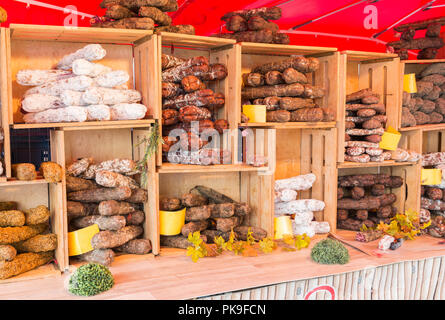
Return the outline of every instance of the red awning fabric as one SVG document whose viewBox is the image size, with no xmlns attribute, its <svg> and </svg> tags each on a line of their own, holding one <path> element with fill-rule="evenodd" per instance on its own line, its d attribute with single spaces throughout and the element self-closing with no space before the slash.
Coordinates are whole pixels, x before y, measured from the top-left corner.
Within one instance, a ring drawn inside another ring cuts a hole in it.
<svg viewBox="0 0 445 320">
<path fill-rule="evenodd" d="M 395 0 L 363 1 L 359 4 L 351 7 L 322 19 L 293 30 L 291 28 L 309 20 L 314 19 L 341 8 L 361 1 L 359 0 L 252 0 L 178 0 L 179 10 L 170 14 L 175 24 L 191 24 L 195 26 L 197 35 L 210 35 L 217 32 L 224 31 L 224 22 L 220 19 L 223 14 L 230 11 L 255 8 L 265 6 L 278 6 L 282 8 L 283 15 L 281 19 L 277 21 L 282 32 L 290 32 L 291 44 L 317 46 L 336 47 L 342 50 L 356 50 L 380 52 L 386 52 L 385 43 L 398 39 L 392 28 L 373 40 L 372 36 L 388 27 L 417 9 L 430 3 L 437 8 L 417 12 L 402 22 L 404 23 L 436 17 L 445 16 L 445 0 Z M 9 20 L 1 26 L 6 26 L 10 23 L 17 23 L 51 25 L 63 25 L 68 14 L 61 11 L 43 7 L 33 4 L 28 5 L 23 3 L 29 0 L 1 0 L 0 5 L 8 11 Z M 80 13 L 95 15 L 103 15 L 105 11 L 99 7 L 100 0 L 35 0 L 41 3 L 64 7 L 68 5 L 74 5 Z M 364 24 L 366 18 L 370 14 L 365 12 L 365 8 L 376 11 L 377 29 L 366 28 Z M 89 26 L 89 18 L 80 16 L 78 22 L 79 26 Z M 417 37 L 423 36 L 419 30 Z"/>
</svg>

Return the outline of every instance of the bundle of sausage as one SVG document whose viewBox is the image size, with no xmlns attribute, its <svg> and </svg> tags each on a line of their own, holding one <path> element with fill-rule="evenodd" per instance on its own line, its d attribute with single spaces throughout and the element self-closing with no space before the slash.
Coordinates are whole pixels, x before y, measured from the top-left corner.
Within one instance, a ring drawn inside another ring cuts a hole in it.
<svg viewBox="0 0 445 320">
<path fill-rule="evenodd" d="M 440 169 L 442 172 L 442 180 L 440 184 L 436 185 L 421 185 L 421 218 L 424 217 L 425 222 L 431 221 L 431 225 L 427 230 L 429 234 L 435 237 L 445 237 L 445 219 L 444 221 L 445 213 L 445 152 L 435 152 L 433 153 L 428 153 L 423 155 L 422 164 L 423 168 L 429 168 Z"/>
<path fill-rule="evenodd" d="M 335 115 L 331 110 L 324 108 L 318 106 L 315 99 L 321 98 L 326 94 L 323 88 L 309 84 L 306 74 L 318 70 L 319 66 L 319 61 L 317 58 L 293 57 L 277 62 L 269 63 L 258 66 L 249 73 L 243 75 L 243 81 L 244 85 L 242 92 L 243 104 L 266 105 L 267 115 L 267 122 L 310 122 L 331 121 L 335 121 Z"/>
<path fill-rule="evenodd" d="M 445 17 L 439 17 L 430 19 L 408 23 L 396 26 L 394 29 L 396 32 L 401 33 L 400 41 L 389 42 L 387 45 L 390 49 L 395 51 L 399 56 L 401 60 L 408 60 L 408 50 L 420 50 L 416 58 L 420 60 L 427 59 L 434 59 L 439 49 L 444 46 L 444 42 L 441 36 L 441 28 L 445 23 Z M 425 37 L 421 38 L 414 38 L 417 30 L 425 30 L 426 28 Z"/>
<path fill-rule="evenodd" d="M 57 248 L 58 236 L 49 232 L 49 221 L 51 214 L 47 207 L 42 205 L 28 210 L 22 211 L 17 210 L 17 203 L 13 202 L 0 202 L 0 280 L 6 279 L 31 270 L 48 263 L 54 259 L 54 250 Z"/>
<path fill-rule="evenodd" d="M 400 188 L 403 184 L 403 178 L 396 176 L 392 176 L 385 174 L 361 174 L 355 175 L 340 176 L 338 179 L 337 200 L 337 224 L 338 228 L 350 230 L 359 231 L 364 224 L 368 229 L 373 227 L 382 221 L 389 224 L 391 218 L 397 214 L 397 208 L 393 206 L 397 199 L 396 195 L 390 191 L 393 189 Z"/>
<path fill-rule="evenodd" d="M 444 123 L 445 119 L 445 63 L 434 63 L 426 66 L 421 72 L 416 75 L 417 93 L 411 94 L 403 91 L 402 114 L 402 127 L 410 127 L 418 125 Z"/>
<path fill-rule="evenodd" d="M 292 216 L 292 224 L 294 234 L 299 235 L 305 234 L 312 238 L 317 233 L 328 233 L 330 230 L 330 225 L 326 222 L 321 222 L 313 221 L 314 216 L 313 211 L 320 211 L 324 210 L 325 204 L 323 201 L 312 199 L 297 200 L 298 191 L 308 190 L 312 188 L 312 186 L 316 179 L 315 175 L 311 173 L 310 174 L 302 175 L 286 179 L 276 180 L 275 183 L 275 208 L 274 210 L 275 216 L 290 215 Z"/>
<path fill-rule="evenodd" d="M 99 7 L 106 9 L 105 15 L 101 17 L 97 16 L 90 20 L 91 27 L 130 29 L 135 29 L 154 30 L 156 34 L 162 31 L 195 35 L 195 28 L 191 25 L 172 25 L 172 19 L 166 12 L 173 12 L 178 10 L 177 0 L 103 0 Z"/>
<path fill-rule="evenodd" d="M 147 112 L 147 107 L 140 103 L 142 98 L 139 92 L 128 88 L 126 84 L 130 78 L 129 74 L 125 71 L 115 70 L 101 64 L 90 62 L 105 58 L 106 52 L 99 44 L 90 44 L 79 50 L 62 58 L 54 70 L 22 70 L 17 73 L 17 83 L 24 86 L 35 86 L 26 92 L 21 103 L 21 111 L 25 114 L 23 118 L 26 123 L 50 123 L 118 120 L 132 120 L 143 119 Z"/>
<path fill-rule="evenodd" d="M 148 199 L 147 191 L 141 187 L 138 181 L 140 177 L 136 168 L 136 163 L 129 159 L 114 159 L 95 164 L 91 158 L 81 158 L 67 166 L 66 186 L 67 192 L 67 211 L 70 232 L 97 224 L 100 231 L 91 240 L 93 250 L 78 256 L 80 260 L 108 265 L 113 262 L 115 253 L 148 254 L 152 249 L 150 240 L 140 238 L 144 230 L 142 225 L 145 219 L 145 214 L 143 210 L 143 205 Z"/>
<path fill-rule="evenodd" d="M 202 186 L 196 186 L 190 192 L 185 194 L 180 198 L 162 198 L 160 201 L 160 210 L 173 211 L 179 210 L 185 207 L 186 209 L 185 223 L 181 230 L 181 234 L 174 236 L 161 236 L 161 245 L 169 247 L 173 247 L 185 249 L 192 244 L 187 241 L 188 234 L 199 231 L 204 241 L 208 243 L 214 243 L 215 237 L 221 236 L 227 242 L 229 239 L 232 228 L 238 240 L 246 240 L 249 227 L 254 235 L 252 236 L 257 240 L 261 240 L 267 236 L 267 232 L 261 228 L 245 225 L 251 210 L 249 204 L 236 202 L 232 199 L 210 188 Z"/>
<path fill-rule="evenodd" d="M 277 7 L 264 7 L 257 9 L 236 11 L 227 13 L 220 19 L 226 22 L 226 29 L 233 33 L 219 33 L 212 36 L 224 38 L 234 39 L 238 42 L 254 42 L 265 43 L 288 44 L 290 41 L 288 35 L 279 31 L 279 26 L 275 23 L 269 21 L 272 20 L 279 20 L 282 15 L 281 8 Z"/>
<path fill-rule="evenodd" d="M 345 125 L 345 161 L 359 162 L 364 163 L 372 161 L 375 162 L 380 162 L 391 159 L 391 153 L 385 151 L 379 147 L 379 142 L 381 141 L 386 123 L 386 109 L 384 104 L 380 103 L 380 95 L 374 92 L 370 89 L 363 89 L 346 96 L 346 104 L 345 108 L 346 112 Z"/>
<path fill-rule="evenodd" d="M 221 63 L 210 64 L 208 58 L 201 56 L 185 59 L 163 54 L 162 59 L 162 88 L 163 106 L 162 117 L 164 145 L 163 143 L 163 152 L 165 161 L 175 163 L 207 165 L 205 164 L 230 163 L 231 155 L 227 150 L 220 150 L 215 148 L 210 148 L 209 142 L 216 143 L 212 139 L 218 140 L 218 135 L 222 135 L 228 127 L 228 122 L 224 119 L 216 119 L 219 109 L 225 106 L 225 96 L 221 93 L 216 93 L 207 87 L 210 81 L 217 81 L 225 79 L 228 73 L 227 67 Z"/>
</svg>

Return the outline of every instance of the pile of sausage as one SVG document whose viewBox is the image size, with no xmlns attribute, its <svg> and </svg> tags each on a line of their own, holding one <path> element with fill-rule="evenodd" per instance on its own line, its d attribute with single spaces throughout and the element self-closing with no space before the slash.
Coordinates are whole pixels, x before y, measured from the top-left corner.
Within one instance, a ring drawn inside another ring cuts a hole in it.
<svg viewBox="0 0 445 320">
<path fill-rule="evenodd" d="M 53 70 L 22 70 L 17 73 L 16 78 L 18 84 L 33 87 L 26 91 L 21 102 L 21 111 L 25 114 L 23 118 L 26 123 L 47 123 L 122 120 L 135 120 L 144 118 L 147 112 L 147 107 L 139 103 L 142 98 L 139 92 L 128 88 L 126 84 L 130 78 L 127 72 L 119 70 L 113 70 L 109 67 L 101 64 L 90 62 L 103 59 L 107 51 L 98 44 L 90 44 L 69 55 L 64 56 Z"/>
<path fill-rule="evenodd" d="M 365 163 L 372 161 L 375 162 L 380 162 L 391 159 L 391 153 L 385 151 L 379 147 L 379 143 L 385 130 L 384 128 L 387 120 L 386 115 L 386 108 L 384 104 L 380 102 L 380 95 L 374 92 L 370 89 L 363 89 L 346 96 L 346 104 L 345 108 L 346 112 L 345 125 L 345 161 Z"/>
<path fill-rule="evenodd" d="M 431 225 L 428 229 L 429 234 L 435 237 L 445 237 L 445 178 L 443 173 L 445 169 L 445 152 L 435 152 L 433 153 L 428 153 L 423 155 L 422 166 L 425 168 L 434 168 L 442 170 L 442 181 L 439 185 L 423 186 L 422 184 L 421 193 L 421 217 L 424 217 L 425 223 L 431 219 Z"/>
<path fill-rule="evenodd" d="M 391 218 L 397 214 L 397 208 L 393 206 L 397 199 L 396 195 L 390 191 L 403 185 L 403 178 L 396 176 L 392 176 L 385 174 L 361 174 L 355 175 L 340 176 L 338 179 L 337 200 L 337 224 L 338 228 L 350 230 L 359 231 L 363 224 L 368 228 L 372 228 L 381 221 L 385 223 L 389 223 Z"/>
<path fill-rule="evenodd" d="M 177 0 L 102 0 L 100 7 L 106 9 L 105 15 L 101 17 L 93 17 L 90 21 L 92 27 L 129 29 L 133 29 L 154 30 L 155 33 L 164 32 L 168 32 L 188 34 L 195 34 L 195 28 L 191 25 L 172 25 L 172 19 L 166 12 L 174 12 L 178 10 L 178 5 Z"/>
<path fill-rule="evenodd" d="M 323 88 L 309 84 L 308 78 L 306 74 L 311 73 L 319 69 L 320 64 L 318 58 L 293 57 L 277 62 L 269 63 L 255 67 L 251 72 L 243 75 L 243 80 L 244 86 L 242 90 L 243 105 L 266 105 L 267 113 L 267 122 L 310 122 L 331 121 L 335 121 L 335 114 L 330 109 L 319 107 L 315 99 L 324 97 L 325 91 Z M 242 122 L 248 121 L 245 115 L 242 115 Z"/>
<path fill-rule="evenodd" d="M 297 199 L 297 191 L 302 191 L 311 189 L 316 179 L 315 174 L 309 173 L 311 174 L 301 175 L 287 179 L 275 180 L 275 197 L 274 210 L 275 216 L 290 215 L 293 217 L 292 221 L 293 233 L 296 235 L 306 234 L 307 236 L 312 237 L 317 233 L 328 233 L 330 230 L 330 225 L 326 222 L 321 222 L 313 221 L 314 216 L 313 211 L 323 211 L 325 207 L 325 203 L 322 201 L 314 199 Z"/>
<path fill-rule="evenodd" d="M 282 15 L 282 10 L 278 7 L 264 7 L 260 8 L 247 10 L 241 10 L 227 13 L 220 19 L 226 22 L 226 29 L 234 33 L 219 33 L 212 36 L 214 36 L 223 38 L 234 39 L 238 42 L 251 42 L 266 43 L 289 44 L 289 37 L 287 34 L 279 32 L 279 26 L 269 20 L 279 20 Z"/>
<path fill-rule="evenodd" d="M 227 150 L 221 150 L 215 147 L 210 148 L 208 144 L 212 142 L 214 133 L 221 134 L 229 127 L 226 119 L 217 119 L 219 109 L 223 108 L 225 104 L 225 97 L 223 93 L 217 93 L 208 87 L 210 82 L 224 80 L 228 74 L 227 67 L 223 64 L 218 63 L 210 64 L 208 58 L 203 56 L 194 57 L 189 59 L 184 59 L 169 55 L 162 54 L 162 94 L 163 100 L 162 109 L 163 138 L 164 142 L 163 147 L 164 160 L 174 163 L 199 164 L 206 165 L 211 164 L 230 163 L 231 153 Z M 173 153 L 173 146 L 176 146 Z"/>
<path fill-rule="evenodd" d="M 150 252 L 152 247 L 150 240 L 140 238 L 143 234 L 144 230 L 142 225 L 145 219 L 145 214 L 143 210 L 143 204 L 147 202 L 148 195 L 146 190 L 140 187 L 138 180 L 139 176 L 134 161 L 129 159 L 114 159 L 95 164 L 91 158 L 83 158 L 75 161 L 67 167 L 66 185 L 67 195 L 67 212 L 69 223 L 69 231 L 73 231 L 97 224 L 100 232 L 93 236 L 91 243 L 93 250 L 75 257 L 81 260 L 89 262 L 109 265 L 114 261 L 115 252 L 133 254 L 145 254 Z"/>
<path fill-rule="evenodd" d="M 403 91 L 402 119 L 401 117 L 402 127 L 410 127 L 418 125 L 442 123 L 444 122 L 445 112 L 445 63 L 436 63 L 428 65 L 418 76 L 417 87 L 417 93 L 411 94 Z"/>
<path fill-rule="evenodd" d="M 161 236 L 161 245 L 169 247 L 173 247 L 185 249 L 191 245 L 187 239 L 188 235 L 197 231 L 201 232 L 201 236 L 206 243 L 213 243 L 216 236 L 221 236 L 227 242 L 229 239 L 232 228 L 238 240 L 246 240 L 249 228 L 251 229 L 253 236 L 256 240 L 261 240 L 267 236 L 267 232 L 261 228 L 244 225 L 244 221 L 248 221 L 248 216 L 251 212 L 251 208 L 248 204 L 236 202 L 212 189 L 202 186 L 197 186 L 188 193 L 184 194 L 181 198 L 161 198 L 160 203 L 160 209 L 168 211 L 176 211 L 186 207 L 185 223 L 181 230 L 181 234 L 173 236 Z"/>
</svg>

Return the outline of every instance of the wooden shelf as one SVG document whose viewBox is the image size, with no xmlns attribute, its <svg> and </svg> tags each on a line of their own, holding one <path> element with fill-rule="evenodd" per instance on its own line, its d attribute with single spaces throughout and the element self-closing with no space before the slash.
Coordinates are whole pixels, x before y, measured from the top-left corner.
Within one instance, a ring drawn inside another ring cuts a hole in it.
<svg viewBox="0 0 445 320">
<path fill-rule="evenodd" d="M 347 161 L 342 163 L 340 163 L 336 166 L 340 169 L 355 168 L 362 168 L 377 167 L 398 166 L 409 166 L 414 165 L 418 162 L 397 162 L 393 160 L 386 160 L 388 161 L 380 162 L 370 162 L 366 163 L 352 162 Z"/>
<path fill-rule="evenodd" d="M 347 55 L 347 59 L 351 61 L 370 62 L 372 62 L 378 60 L 387 59 L 391 59 L 398 58 L 398 54 L 383 53 L 373 52 L 353 51 L 349 50 L 345 50 L 340 53 L 343 54 Z"/>
<path fill-rule="evenodd" d="M 188 47 L 209 49 L 213 49 L 224 46 L 229 45 L 233 45 L 237 42 L 234 40 L 215 37 L 209 37 L 192 35 L 172 33 L 166 32 L 162 32 L 158 34 L 161 36 L 162 44 L 164 46 L 173 46 Z"/>
<path fill-rule="evenodd" d="M 336 126 L 336 122 L 288 122 L 284 123 L 270 122 L 264 123 L 239 123 L 239 127 L 260 127 L 280 129 L 318 129 L 333 128 Z"/>
<path fill-rule="evenodd" d="M 156 122 L 152 119 L 147 119 L 145 120 L 134 120 L 112 121 L 100 121 L 80 122 L 58 123 L 49 123 L 27 124 L 13 124 L 12 127 L 14 129 L 27 129 L 50 128 L 61 128 L 65 130 L 84 130 L 111 129 L 134 128 L 138 128 L 147 127 Z"/>
<path fill-rule="evenodd" d="M 445 61 L 445 59 L 430 59 L 428 60 L 402 60 L 401 63 L 412 64 L 421 64 L 438 63 L 444 63 Z"/>
<path fill-rule="evenodd" d="M 337 48 L 325 47 L 298 46 L 292 45 L 268 44 L 260 43 L 240 42 L 242 54 L 256 54 L 279 55 L 314 55 L 326 53 L 332 53 L 337 51 Z"/>
<path fill-rule="evenodd" d="M 212 172 L 250 172 L 267 171 L 270 167 L 254 167 L 249 165 L 243 164 L 232 164 L 210 165 L 193 165 L 181 164 L 163 163 L 162 166 L 157 169 L 158 173 L 196 173 L 203 172 L 201 173 Z"/>
<path fill-rule="evenodd" d="M 148 30 L 115 29 L 103 28 L 79 27 L 70 27 L 56 26 L 38 25 L 16 24 L 10 24 L 11 38 L 18 40 L 40 40 L 47 41 L 70 42 L 106 43 L 119 43 L 123 44 L 128 43 L 134 43 L 144 38 L 153 34 L 153 32 Z"/>
<path fill-rule="evenodd" d="M 49 183 L 45 180 L 46 179 L 40 178 L 33 180 L 28 181 L 18 180 L 14 178 L 12 178 L 6 181 L 0 181 L 0 187 L 9 186 L 28 185 L 45 184 Z"/>
<path fill-rule="evenodd" d="M 399 131 L 402 132 L 419 130 L 424 132 L 429 131 L 441 130 L 445 130 L 445 123 L 441 123 L 437 124 L 428 124 L 411 127 L 400 128 Z"/>
</svg>

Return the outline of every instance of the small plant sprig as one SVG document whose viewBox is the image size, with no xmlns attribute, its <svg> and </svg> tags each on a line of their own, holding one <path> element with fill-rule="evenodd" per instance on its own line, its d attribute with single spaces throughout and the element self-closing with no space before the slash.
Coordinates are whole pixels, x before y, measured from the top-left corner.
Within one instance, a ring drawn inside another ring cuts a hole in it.
<svg viewBox="0 0 445 320">
<path fill-rule="evenodd" d="M 145 149 L 144 156 L 137 162 L 136 166 L 136 170 L 141 173 L 141 186 L 146 188 L 147 184 L 148 160 L 153 156 L 157 150 L 159 145 L 164 143 L 164 142 L 160 133 L 159 127 L 158 123 L 155 123 L 152 128 L 148 137 L 145 137 L 134 146 L 137 147 L 145 144 Z"/>
<path fill-rule="evenodd" d="M 257 241 L 254 237 L 250 227 L 247 233 L 246 241 L 238 240 L 237 241 L 235 232 L 232 229 L 228 239 L 226 242 L 220 235 L 214 238 L 214 244 L 207 244 L 201 239 L 199 231 L 189 234 L 188 240 L 192 245 L 187 248 L 187 256 L 191 257 L 193 262 L 197 262 L 199 258 L 208 257 L 213 257 L 221 254 L 225 251 L 233 252 L 236 255 L 241 255 L 245 257 L 250 257 L 257 256 L 259 252 L 267 254 L 272 252 L 279 247 L 281 247 L 286 251 L 294 251 L 309 247 L 310 239 L 306 234 L 294 236 L 295 235 L 284 235 L 283 240 L 275 240 L 270 237 Z"/>
</svg>

